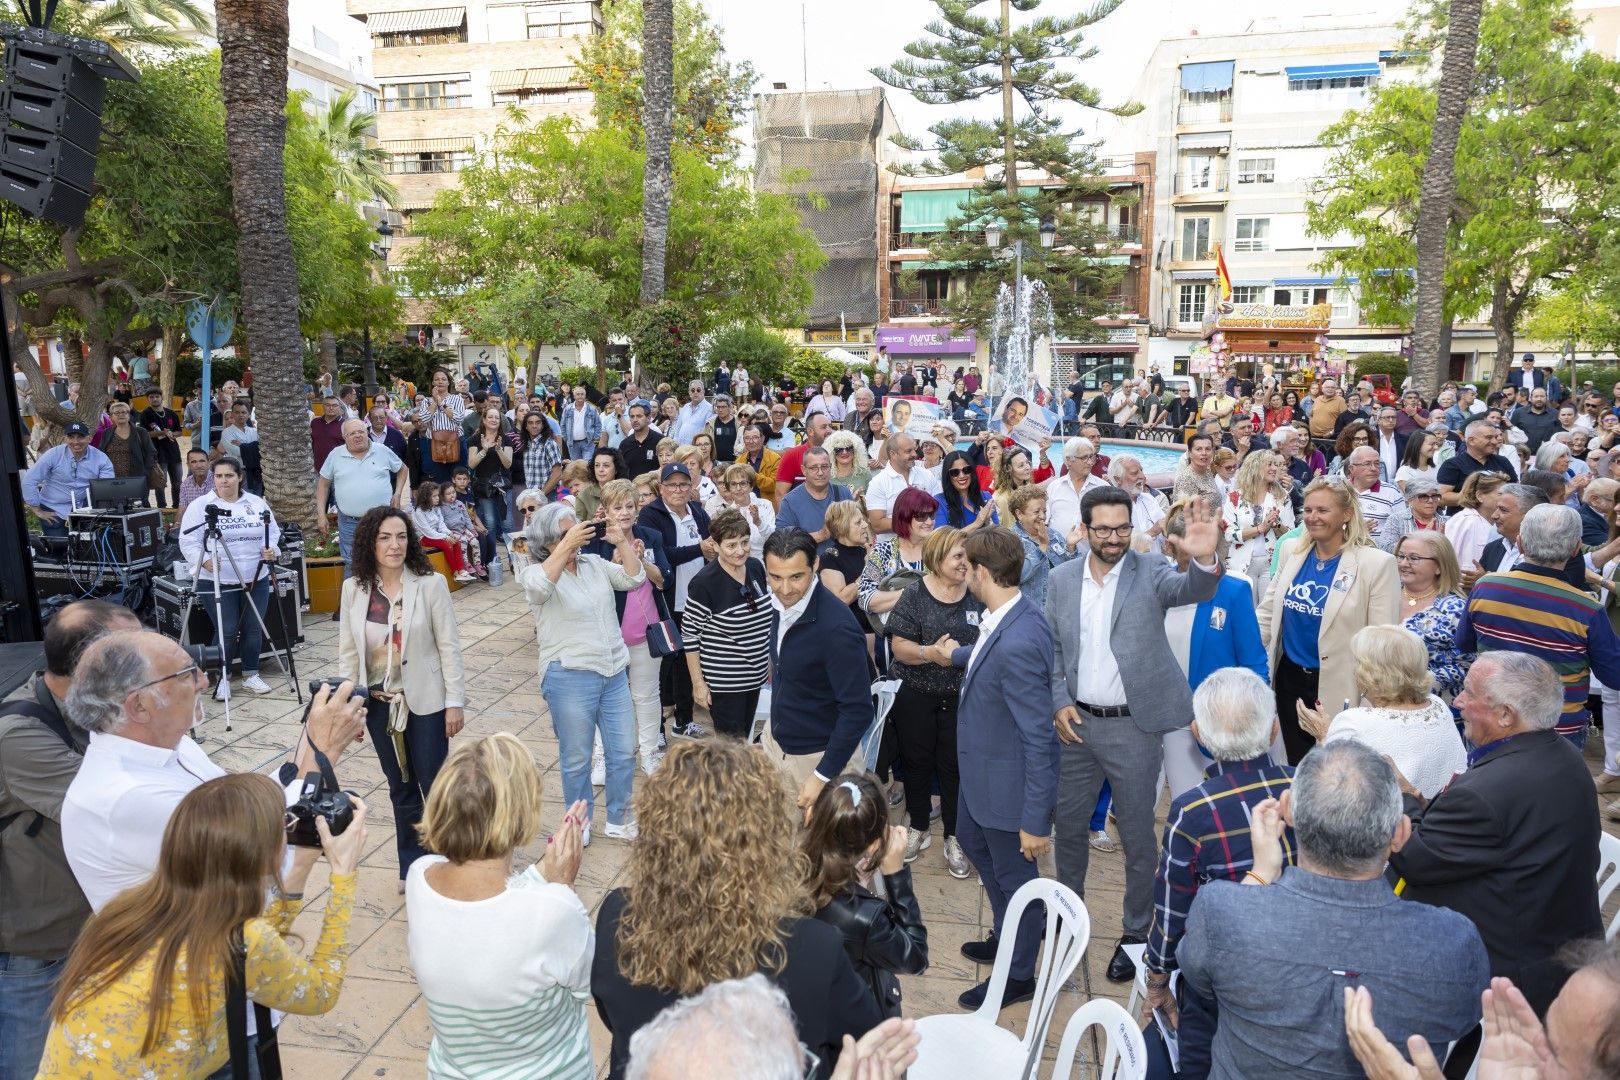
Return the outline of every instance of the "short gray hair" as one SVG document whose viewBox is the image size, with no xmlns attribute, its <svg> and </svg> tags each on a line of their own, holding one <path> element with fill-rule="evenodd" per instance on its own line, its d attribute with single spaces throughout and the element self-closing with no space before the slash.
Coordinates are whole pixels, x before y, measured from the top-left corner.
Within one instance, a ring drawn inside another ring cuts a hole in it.
<svg viewBox="0 0 1620 1080">
<path fill-rule="evenodd" d="M 1569 454 L 1569 449 L 1566 442 L 1554 438 L 1550 438 L 1540 446 L 1534 457 L 1534 467 L 1538 469 L 1551 470 L 1558 458 Z"/>
<path fill-rule="evenodd" d="M 1388 850 L 1403 812 L 1401 794 L 1394 768 L 1381 754 L 1355 738 L 1342 738 L 1315 747 L 1296 767 L 1291 796 L 1293 824 L 1301 855 L 1332 873 L 1362 875 L 1378 871 L 1386 861 Z"/>
<path fill-rule="evenodd" d="M 1425 477 L 1411 477 L 1406 482 L 1406 486 L 1403 493 L 1404 499 L 1409 502 L 1416 498 L 1438 492 L 1439 488 L 1436 482 Z"/>
<path fill-rule="evenodd" d="M 1506 650 L 1490 650 L 1479 655 L 1474 665 L 1492 664 L 1494 671 L 1493 678 L 1480 680 L 1492 703 L 1510 709 L 1527 725 L 1538 730 L 1549 730 L 1556 726 L 1562 714 L 1564 699 L 1563 684 L 1556 672 L 1547 662 L 1529 654 Z"/>
<path fill-rule="evenodd" d="M 1497 433 L 1501 430 L 1491 421 L 1484 419 L 1478 419 L 1467 424 L 1464 430 L 1465 438 L 1485 433 Z"/>
<path fill-rule="evenodd" d="M 106 635 L 88 646 L 76 665 L 66 701 L 67 716 L 77 726 L 88 732 L 116 734 L 126 725 L 124 704 L 131 691 L 153 677 L 151 662 L 141 646 L 144 630 L 125 630 Z"/>
<path fill-rule="evenodd" d="M 1265 681 L 1248 668 L 1228 667 L 1214 671 L 1200 684 L 1193 696 L 1193 714 L 1198 726 L 1198 739 L 1216 761 L 1242 761 L 1258 757 L 1266 752 L 1271 742 L 1273 724 L 1276 718 L 1275 692 Z"/>
<path fill-rule="evenodd" d="M 1112 457 L 1105 472 L 1108 479 L 1116 485 L 1124 478 L 1126 465 L 1133 463 L 1141 467 L 1143 462 L 1133 454 L 1122 453 Z"/>
<path fill-rule="evenodd" d="M 801 460 L 801 465 L 803 461 L 815 456 L 827 459 L 830 464 L 831 460 L 831 453 L 826 449 L 825 444 L 822 446 L 809 446 L 805 447 Z M 825 413 L 818 413 L 817 416 L 825 416 Z"/>
<path fill-rule="evenodd" d="M 1529 510 L 1524 517 L 1519 529 L 1519 547 L 1525 559 L 1535 565 L 1561 568 L 1575 554 L 1581 541 L 1582 525 L 1578 512 L 1567 505 L 1538 505 Z"/>
<path fill-rule="evenodd" d="M 1096 452 L 1096 447 L 1088 438 L 1076 436 L 1065 441 L 1063 448 L 1063 456 L 1065 460 L 1084 450 Z"/>
<path fill-rule="evenodd" d="M 543 559 L 568 530 L 562 523 L 566 518 L 578 522 L 578 515 L 574 507 L 560 501 L 546 504 L 539 508 L 526 526 L 524 531 L 531 549 Z"/>
<path fill-rule="evenodd" d="M 1540 488 L 1533 485 L 1521 483 L 1511 483 L 1505 485 L 1500 489 L 1499 496 L 1510 496 L 1514 498 L 1518 507 L 1522 510 L 1526 511 L 1549 502 L 1547 494 Z"/>
<path fill-rule="evenodd" d="M 663 1080 L 667 1077 L 702 1076 L 711 1080 L 803 1080 L 804 1058 L 789 1002 L 783 991 L 757 972 L 745 978 L 713 983 L 697 994 L 677 1001 L 632 1034 L 626 1080 Z"/>
<path fill-rule="evenodd" d="M 1277 448 L 1279 444 L 1290 444 L 1301 437 L 1299 432 L 1291 426 L 1283 425 L 1277 428 L 1270 438 L 1273 449 Z"/>
</svg>

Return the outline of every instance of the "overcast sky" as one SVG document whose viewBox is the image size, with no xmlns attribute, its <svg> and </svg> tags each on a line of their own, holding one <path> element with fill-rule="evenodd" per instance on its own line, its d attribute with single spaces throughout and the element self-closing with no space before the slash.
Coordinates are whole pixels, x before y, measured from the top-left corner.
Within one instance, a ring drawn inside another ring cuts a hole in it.
<svg viewBox="0 0 1620 1080">
<path fill-rule="evenodd" d="M 773 82 L 785 82 L 792 91 L 803 87 L 804 56 L 808 53 L 809 89 L 855 89 L 878 85 L 868 70 L 888 65 L 903 55 L 903 45 L 923 36 L 922 27 L 938 14 L 930 0 L 813 0 L 802 5 L 806 33 L 800 34 L 801 3 L 794 0 L 701 0 L 722 30 L 729 55 L 753 62 L 761 78 L 756 90 L 768 93 Z M 1086 40 L 1100 49 L 1097 56 L 1081 65 L 1078 72 L 1111 103 L 1127 99 L 1158 39 L 1198 30 L 1208 33 L 1239 31 L 1256 19 L 1297 17 L 1306 11 L 1333 11 L 1333 0 L 1231 0 L 1224 4 L 1178 0 L 1125 0 L 1118 10 L 1087 32 Z M 924 105 L 902 92 L 889 89 L 889 101 L 907 133 L 922 136 L 930 125 L 952 112 L 950 107 Z M 1404 0 L 1368 0 L 1362 13 L 1387 12 L 1393 16 L 1405 8 Z M 1070 13 L 1091 0 L 1048 0 L 1042 11 L 1057 14 Z M 981 10 L 994 14 L 994 6 L 986 4 Z"/>
</svg>

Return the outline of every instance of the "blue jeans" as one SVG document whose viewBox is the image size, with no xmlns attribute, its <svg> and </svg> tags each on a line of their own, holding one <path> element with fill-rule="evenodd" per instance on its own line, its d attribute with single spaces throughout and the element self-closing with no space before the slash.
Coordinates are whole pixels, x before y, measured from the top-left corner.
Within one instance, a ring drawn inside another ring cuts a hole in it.
<svg viewBox="0 0 1620 1080">
<path fill-rule="evenodd" d="M 353 539 L 360 519 L 344 514 L 340 509 L 337 513 L 337 528 L 340 553 L 345 565 L 344 577 L 351 577 Z"/>
<path fill-rule="evenodd" d="M 50 1024 L 50 1005 L 55 994 L 57 980 L 66 962 L 66 956 L 45 960 L 0 952 L 0 1080 L 32 1080 L 38 1070 Z"/>
<path fill-rule="evenodd" d="M 263 643 L 259 622 L 245 609 L 249 592 L 241 588 L 221 588 L 217 613 L 211 583 L 199 586 L 199 600 L 215 620 L 228 669 L 232 659 L 239 660 L 243 676 L 257 675 Z M 251 591 L 252 602 L 261 618 L 266 610 L 270 582 L 263 576 Z"/>
<path fill-rule="evenodd" d="M 68 532 L 64 519 L 56 522 L 40 521 L 41 535 L 48 537 L 67 538 Z"/>
<path fill-rule="evenodd" d="M 494 560 L 496 544 L 505 534 L 506 499 L 503 493 L 499 496 L 475 498 L 474 508 L 478 519 L 488 532 L 480 538 L 480 543 L 482 559 L 486 566 Z"/>
<path fill-rule="evenodd" d="M 582 460 L 589 461 L 594 453 L 596 443 L 591 440 L 568 440 L 569 457 L 574 460 Z"/>
<path fill-rule="evenodd" d="M 449 740 L 445 732 L 445 711 L 422 715 L 410 713 L 403 736 L 406 758 L 403 771 L 388 724 L 389 707 L 384 701 L 368 700 L 366 721 L 368 732 L 388 784 L 389 795 L 393 810 L 399 877 L 403 880 L 411 863 L 428 852 L 422 844 L 417 830 L 430 789 L 449 752 Z"/>
<path fill-rule="evenodd" d="M 541 690 L 550 711 L 559 746 L 559 767 L 562 774 L 564 805 L 571 806 L 576 800 L 585 800 L 589 817 L 594 797 L 590 777 L 593 742 L 598 729 L 601 734 L 606 765 L 606 795 L 608 823 L 618 825 L 627 823 L 637 750 L 635 721 L 626 670 L 605 677 L 590 671 L 567 669 L 555 660 L 549 664 L 541 680 Z"/>
</svg>

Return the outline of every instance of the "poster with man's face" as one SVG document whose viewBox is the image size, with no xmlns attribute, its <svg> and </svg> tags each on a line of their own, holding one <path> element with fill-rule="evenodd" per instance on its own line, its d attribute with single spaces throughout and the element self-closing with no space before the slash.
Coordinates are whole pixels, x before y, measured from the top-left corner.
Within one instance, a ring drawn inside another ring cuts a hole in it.
<svg viewBox="0 0 1620 1080">
<path fill-rule="evenodd" d="M 998 403 L 991 424 L 991 429 L 1005 435 L 1030 451 L 1032 455 L 1038 455 L 1041 439 L 1050 439 L 1058 421 L 1055 413 L 1031 402 L 1028 398 L 1020 395 L 1009 395 Z"/>
<path fill-rule="evenodd" d="M 888 427 L 892 433 L 904 432 L 914 437 L 929 434 L 941 415 L 941 407 L 937 402 L 907 397 L 890 397 L 886 403 Z"/>
</svg>

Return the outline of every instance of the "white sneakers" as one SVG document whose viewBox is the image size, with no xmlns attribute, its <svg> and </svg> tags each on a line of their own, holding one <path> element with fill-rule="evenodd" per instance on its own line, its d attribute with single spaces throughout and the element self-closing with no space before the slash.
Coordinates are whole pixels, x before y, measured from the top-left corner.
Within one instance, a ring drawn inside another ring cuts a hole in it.
<svg viewBox="0 0 1620 1080">
<path fill-rule="evenodd" d="M 611 838 L 633 841 L 639 836 L 639 830 L 636 822 L 631 821 L 621 825 L 615 825 L 611 823 L 605 823 L 603 830 L 605 835 Z"/>
<path fill-rule="evenodd" d="M 242 687 L 256 694 L 263 694 L 271 692 L 271 687 L 256 673 L 243 678 Z"/>
</svg>

